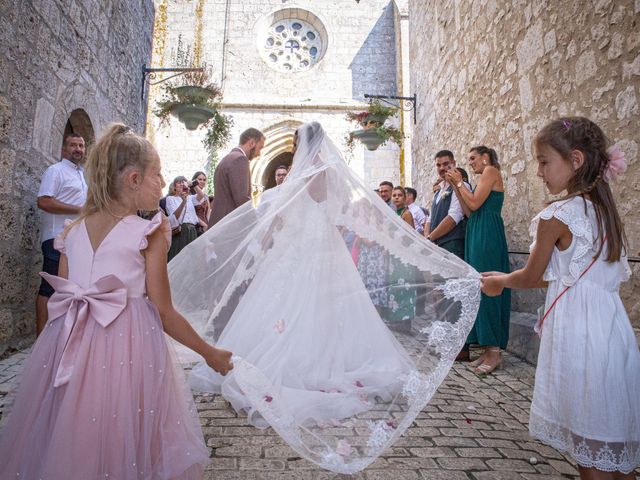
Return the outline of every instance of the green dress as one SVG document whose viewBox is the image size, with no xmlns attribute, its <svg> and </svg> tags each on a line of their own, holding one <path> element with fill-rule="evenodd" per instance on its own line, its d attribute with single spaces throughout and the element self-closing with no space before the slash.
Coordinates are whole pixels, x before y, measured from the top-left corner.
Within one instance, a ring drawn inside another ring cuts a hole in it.
<svg viewBox="0 0 640 480">
<path fill-rule="evenodd" d="M 388 313 L 385 315 L 390 327 L 407 333 L 411 331 L 411 320 L 416 316 L 416 288 L 411 286 L 416 280 L 416 275 L 415 268 L 404 264 L 395 256 L 391 256 L 391 260 L 389 263 L 389 272 L 388 277 L 389 285 L 388 289 L 389 293 Z M 397 209 L 396 212 L 400 217 L 406 208 Z"/>
<path fill-rule="evenodd" d="M 489 195 L 480 208 L 472 213 L 467 225 L 465 241 L 465 258 L 468 263 L 479 272 L 496 271 L 508 273 L 510 270 L 507 244 L 501 211 L 504 200 L 504 192 L 491 191 Z M 485 346 L 498 346 L 504 349 L 507 345 L 509 337 L 509 328 L 511 304 L 511 293 L 510 289 L 505 289 L 501 295 L 492 298 L 481 293 L 481 302 L 475 323 L 469 335 L 467 343 Z"/>
</svg>

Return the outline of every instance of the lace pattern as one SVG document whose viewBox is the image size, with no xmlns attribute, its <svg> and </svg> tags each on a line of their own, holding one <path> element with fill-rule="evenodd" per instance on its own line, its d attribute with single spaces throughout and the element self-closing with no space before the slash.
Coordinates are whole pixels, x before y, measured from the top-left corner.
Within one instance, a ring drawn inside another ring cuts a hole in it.
<svg viewBox="0 0 640 480">
<path fill-rule="evenodd" d="M 634 442 L 619 442 L 615 443 L 586 438 L 571 431 L 553 422 L 548 421 L 536 415 L 532 411 L 529 426 L 530 433 L 536 438 L 558 450 L 567 453 L 573 457 L 579 465 L 588 468 L 596 468 L 601 471 L 612 472 L 619 471 L 626 474 L 632 472 L 640 463 L 640 441 Z"/>
<path fill-rule="evenodd" d="M 355 216 L 349 210 L 336 216 L 336 225 L 355 232 L 363 239 L 376 243 L 393 255 L 404 265 L 411 265 L 423 271 L 434 271 L 434 265 L 428 260 L 432 253 L 427 246 L 422 246 L 420 250 L 413 248 L 414 242 L 410 235 L 418 235 L 415 231 L 410 230 L 407 225 L 407 231 L 403 231 L 394 226 L 394 231 L 383 232 L 382 225 L 377 225 L 366 222 Z M 455 262 L 449 269 L 439 262 L 437 272 L 446 278 L 458 276 L 460 268 Z M 467 276 L 479 278 L 479 274 L 469 266 Z M 440 249 L 439 256 L 444 255 L 458 258 L 451 254 Z"/>
<path fill-rule="evenodd" d="M 550 264 L 542 278 L 547 281 L 561 280 L 565 286 L 572 286 L 588 266 L 595 252 L 594 248 L 595 236 L 592 223 L 584 212 L 585 206 L 581 197 L 575 197 L 568 200 L 554 203 L 547 207 L 534 218 L 530 225 L 530 233 L 534 241 L 530 247 L 530 251 L 534 249 L 537 231 L 540 220 L 547 220 L 555 218 L 567 225 L 573 236 L 575 245 L 569 267 L 569 274 L 559 278 L 559 273 L 554 271 Z"/>
<path fill-rule="evenodd" d="M 230 376 L 210 379 L 212 386 L 241 410 L 249 410 L 249 422 L 259 426 L 270 425 L 300 456 L 336 473 L 350 474 L 363 470 L 410 427 L 445 378 L 474 321 L 480 300 L 479 274 L 463 261 L 420 237 L 349 170 L 340 153 L 317 123 L 311 123 L 299 128 L 298 148 L 287 180 L 273 195 L 264 198 L 264 209 L 245 203 L 184 249 L 169 265 L 174 303 L 199 331 L 205 330 L 207 340 L 216 338 L 204 326 L 221 326 L 220 345 L 242 355 Z"/>
</svg>

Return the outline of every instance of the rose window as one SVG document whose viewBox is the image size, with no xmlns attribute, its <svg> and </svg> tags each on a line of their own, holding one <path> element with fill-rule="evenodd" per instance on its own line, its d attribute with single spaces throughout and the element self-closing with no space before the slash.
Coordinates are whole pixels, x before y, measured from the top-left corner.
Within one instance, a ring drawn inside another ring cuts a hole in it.
<svg viewBox="0 0 640 480">
<path fill-rule="evenodd" d="M 263 33 L 263 43 L 259 48 L 264 60 L 275 69 L 286 72 L 295 72 L 307 70 L 319 61 L 324 52 L 323 38 L 316 28 L 309 23 L 301 20 L 288 18 L 276 21 Z"/>
</svg>

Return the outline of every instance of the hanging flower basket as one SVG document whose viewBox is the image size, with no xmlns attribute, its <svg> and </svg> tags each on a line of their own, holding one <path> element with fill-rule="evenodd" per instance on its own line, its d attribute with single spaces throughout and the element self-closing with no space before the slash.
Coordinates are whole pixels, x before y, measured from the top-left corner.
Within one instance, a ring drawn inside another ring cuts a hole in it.
<svg viewBox="0 0 640 480">
<path fill-rule="evenodd" d="M 220 89 L 214 84 L 207 84 L 202 86 L 196 85 L 165 85 L 164 90 L 164 95 L 156 104 L 153 113 L 160 118 L 161 124 L 166 124 L 171 116 L 177 117 L 180 122 L 184 124 L 187 129 L 192 131 L 201 128 L 207 129 L 203 143 L 209 152 L 213 153 L 224 145 L 229 140 L 232 120 L 220 112 L 220 101 L 222 97 Z"/>
<path fill-rule="evenodd" d="M 377 148 L 386 140 L 380 136 L 375 128 L 368 128 L 354 131 L 350 133 L 350 136 L 364 144 L 367 149 L 371 151 L 377 150 Z"/>
<path fill-rule="evenodd" d="M 172 108 L 171 113 L 173 116 L 177 117 L 180 122 L 184 124 L 187 129 L 192 131 L 197 129 L 201 125 L 205 123 L 215 115 L 215 110 L 207 107 L 191 104 L 180 104 Z"/>
<path fill-rule="evenodd" d="M 354 141 L 357 140 L 364 144 L 368 150 L 373 151 L 390 140 L 400 145 L 402 141 L 402 134 L 397 128 L 385 125 L 387 118 L 397 115 L 397 109 L 383 106 L 378 102 L 371 102 L 367 111 L 355 112 L 347 112 L 347 119 L 360 125 L 362 129 L 349 132 L 346 138 L 347 147 L 351 150 L 354 146 Z"/>
<path fill-rule="evenodd" d="M 194 85 L 177 86 L 172 89 L 174 93 L 179 100 L 186 102 L 192 102 L 205 103 L 209 100 L 214 98 L 218 92 L 217 88 L 213 89 Z"/>
</svg>

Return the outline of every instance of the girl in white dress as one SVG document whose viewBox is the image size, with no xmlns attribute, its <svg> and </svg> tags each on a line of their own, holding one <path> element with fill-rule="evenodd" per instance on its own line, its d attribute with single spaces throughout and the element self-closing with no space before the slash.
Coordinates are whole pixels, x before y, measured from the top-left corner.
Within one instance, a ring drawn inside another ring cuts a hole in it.
<svg viewBox="0 0 640 480">
<path fill-rule="evenodd" d="M 550 193 L 556 195 L 566 190 L 567 196 L 552 203 L 533 219 L 531 229 L 534 239 L 529 260 L 524 268 L 509 274 L 490 272 L 483 274 L 483 292 L 488 295 L 497 295 L 505 288 L 534 288 L 548 286 L 547 299 L 537 327 L 541 340 L 529 428 L 532 435 L 557 449 L 568 453 L 576 460 L 582 479 L 634 479 L 633 471 L 640 463 L 640 355 L 632 327 L 619 295 L 619 284 L 629 278 L 630 272 L 626 257 L 626 241 L 621 221 L 608 183 L 626 168 L 623 152 L 617 147 L 608 148 L 608 140 L 597 125 L 584 117 L 566 117 L 551 122 L 540 131 L 534 142 L 539 174 Z"/>
</svg>

